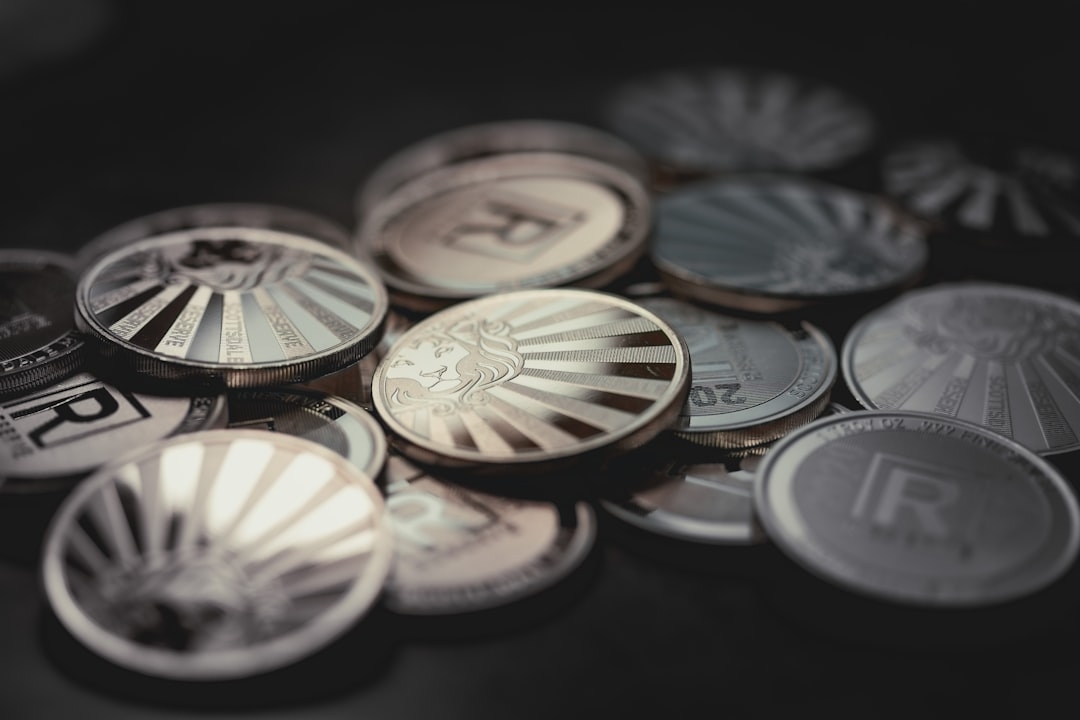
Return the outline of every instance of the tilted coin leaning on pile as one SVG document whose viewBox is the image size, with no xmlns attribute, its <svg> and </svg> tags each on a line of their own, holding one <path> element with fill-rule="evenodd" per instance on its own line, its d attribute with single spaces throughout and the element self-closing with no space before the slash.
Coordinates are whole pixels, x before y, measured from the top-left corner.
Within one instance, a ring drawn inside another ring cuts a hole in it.
<svg viewBox="0 0 1080 720">
<path fill-rule="evenodd" d="M 286 667 L 327 647 L 380 606 L 401 620 L 475 618 L 542 598 L 586 568 L 601 529 L 737 553 L 771 543 L 792 561 L 788 568 L 878 602 L 927 607 L 990 606 L 1048 590 L 1073 565 L 1080 543 L 1080 514 L 1071 486 L 1047 456 L 1080 449 L 1080 303 L 1066 295 L 948 268 L 953 216 L 965 224 L 959 241 L 1009 251 L 991 206 L 937 181 L 937 165 L 960 162 L 956 149 L 942 144 L 903 145 L 884 165 L 885 197 L 844 182 L 844 171 L 878 143 L 875 119 L 858 101 L 832 88 L 776 73 L 726 68 L 646 77 L 611 96 L 611 125 L 627 139 L 572 123 L 538 120 L 491 123 L 446 132 L 390 156 L 359 189 L 355 232 L 301 210 L 258 204 L 192 205 L 133 220 L 88 242 L 76 258 L 24 249 L 0 252 L 0 503 L 47 497 L 56 504 L 40 558 L 47 600 L 66 631 L 106 663 L 167 680 L 232 680 Z M 1023 231 L 1080 228 L 1075 206 L 1041 182 L 1001 174 Z"/>
</svg>

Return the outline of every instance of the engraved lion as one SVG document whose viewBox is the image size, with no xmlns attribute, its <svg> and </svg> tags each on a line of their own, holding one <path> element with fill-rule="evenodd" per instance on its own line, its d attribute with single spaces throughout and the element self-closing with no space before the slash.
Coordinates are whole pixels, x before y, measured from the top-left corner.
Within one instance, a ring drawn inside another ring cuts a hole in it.
<svg viewBox="0 0 1080 720">
<path fill-rule="evenodd" d="M 180 277 L 218 291 L 236 290 L 241 291 L 281 281 L 289 277 L 301 277 L 307 270 L 306 254 L 271 244 L 254 243 L 243 240 L 200 240 L 187 243 L 173 244 L 147 254 L 143 266 L 143 277 L 165 279 Z"/>
</svg>

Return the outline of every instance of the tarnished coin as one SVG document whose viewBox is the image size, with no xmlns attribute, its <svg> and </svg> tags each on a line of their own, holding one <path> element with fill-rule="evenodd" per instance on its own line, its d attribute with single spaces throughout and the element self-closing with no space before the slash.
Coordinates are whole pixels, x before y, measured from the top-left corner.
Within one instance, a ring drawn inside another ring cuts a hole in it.
<svg viewBox="0 0 1080 720">
<path fill-rule="evenodd" d="M 927 247 L 921 230 L 895 213 L 883 200 L 838 187 L 779 175 L 702 182 L 666 195 L 657 204 L 657 230 L 650 254 L 671 292 L 702 302 L 765 313 L 785 311 L 821 301 L 895 288 L 915 281 L 926 265 Z"/>
<path fill-rule="evenodd" d="M 175 438 L 143 447 L 115 461 L 79 485 L 62 504 L 47 533 L 42 568 L 47 600 L 64 627 L 90 650 L 116 664 L 144 674 L 176 680 L 215 681 L 251 676 L 288 665 L 331 643 L 369 610 L 382 588 L 393 557 L 392 531 L 381 495 L 369 478 L 337 454 L 301 438 L 252 430 L 217 430 Z"/>
<path fill-rule="evenodd" d="M 82 363 L 85 353 L 83 340 L 73 333 L 72 311 L 76 282 L 72 261 L 65 255 L 26 249 L 0 249 L 0 397 L 7 397 L 52 384 L 77 371 Z"/>
<path fill-rule="evenodd" d="M 432 310 L 462 299 L 508 290 L 569 285 L 599 288 L 626 272 L 643 253 L 652 221 L 650 200 L 641 182 L 622 170 L 591 159 L 556 153 L 511 153 L 462 163 L 426 174 L 386 198 L 361 226 L 357 242 L 359 255 L 372 258 L 397 303 L 414 310 Z"/>
<path fill-rule="evenodd" d="M 696 70 L 668 71 L 629 82 L 615 94 L 608 111 L 613 129 L 650 157 L 687 174 L 768 170 L 802 172 L 835 168 L 868 150 L 877 137 L 876 123 L 868 108 L 836 88 L 779 73 L 735 68 L 713 68 Z"/>
<path fill-rule="evenodd" d="M 1043 455 L 1080 449 L 1080 303 L 1052 293 L 1023 287 L 988 283 L 956 283 L 910 291 L 859 321 L 846 336 L 842 353 L 843 376 L 857 401 L 867 408 L 930 412 L 974 422 L 1008 437 Z"/>
<path fill-rule="evenodd" d="M 1080 544 L 1080 511 L 1071 489 L 1052 466 L 1019 444 L 970 423 L 932 414 L 895 412 L 863 412 L 822 419 L 794 432 L 766 454 L 758 472 L 754 498 L 756 511 L 769 537 L 790 557 L 811 572 L 848 589 L 895 602 L 934 606 L 975 606 L 1002 602 L 1035 592 L 1053 582 L 1073 564 Z"/>
<path fill-rule="evenodd" d="M 129 449 L 175 435 L 223 427 L 226 420 L 226 398 L 221 395 L 187 397 L 159 396 L 133 392 L 112 386 L 83 371 L 56 384 L 0 403 L 0 493 L 30 493 L 51 491 L 69 487 L 82 477 Z"/>
<path fill-rule="evenodd" d="M 394 612 L 409 615 L 454 615 L 484 610 L 521 600 L 553 585 L 579 567 L 593 546 L 596 532 L 594 513 L 585 502 L 572 503 L 562 506 L 554 503 L 510 499 L 474 491 L 434 477 L 397 454 L 390 456 L 387 466 L 387 509 L 393 519 L 395 538 L 395 560 L 386 586 L 385 603 Z"/>
<path fill-rule="evenodd" d="M 688 345 L 691 361 L 691 385 L 687 401 L 672 429 L 679 437 L 702 445 L 731 448 L 757 445 L 774 440 L 817 416 L 829 401 L 829 394 L 837 374 L 836 353 L 829 338 L 807 322 L 789 326 L 722 315 L 678 300 L 666 298 L 649 298 L 636 301 L 670 323 L 682 336 Z"/>
<path fill-rule="evenodd" d="M 485 123 L 457 128 L 429 137 L 403 149 L 383 161 L 366 179 L 357 195 L 357 213 L 362 219 L 380 202 L 409 181 L 434 170 L 469 160 L 500 154 L 519 152 L 555 152 L 592 158 L 619 167 L 644 183 L 648 177 L 646 162 L 638 152 L 620 139 L 604 131 L 586 126 L 562 121 L 529 119 Z"/>
<path fill-rule="evenodd" d="M 686 346 L 674 329 L 654 314 L 627 300 L 596 291 L 548 289 L 494 295 L 450 307 L 411 327 L 390 350 L 375 373 L 373 388 L 375 410 L 411 458 L 427 463 L 495 474 L 568 465 L 570 461 L 610 457 L 647 442 L 673 423 L 687 397 L 690 364 Z"/>
<path fill-rule="evenodd" d="M 375 418 L 362 408 L 342 398 L 312 390 L 291 387 L 237 389 L 229 393 L 229 427 L 258 429 L 298 436 L 315 442 L 336 452 L 347 459 L 372 479 L 379 477 L 386 459 L 387 447 L 384 433 Z"/>
<path fill-rule="evenodd" d="M 96 341 L 96 349 L 117 367 L 165 381 L 211 386 L 245 387 L 297 383 L 344 368 L 367 354 L 378 342 L 389 303 L 384 288 L 370 269 L 342 252 L 313 240 L 275 230 L 233 227 L 208 227 L 169 233 L 133 243 L 102 258 L 85 271 L 76 292 L 77 326 Z"/>
</svg>

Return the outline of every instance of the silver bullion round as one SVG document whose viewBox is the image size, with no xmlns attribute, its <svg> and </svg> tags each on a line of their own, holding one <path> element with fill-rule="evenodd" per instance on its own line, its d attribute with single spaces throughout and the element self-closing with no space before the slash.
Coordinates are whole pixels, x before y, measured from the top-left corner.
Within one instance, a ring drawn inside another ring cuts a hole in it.
<svg viewBox="0 0 1080 720">
<path fill-rule="evenodd" d="M 0 404 L 0 493 L 37 493 L 70 487 L 79 479 L 129 449 L 175 435 L 223 427 L 226 420 L 226 399 L 222 394 L 188 397 L 156 396 L 115 387 L 83 371 L 51 386 L 30 392 Z"/>
<path fill-rule="evenodd" d="M 518 152 L 555 152 L 592 158 L 618 167 L 645 183 L 648 178 L 647 164 L 640 153 L 620 139 L 602 130 L 570 122 L 534 119 L 526 119 L 485 123 L 457 128 L 437 134 L 404 148 L 383 161 L 365 180 L 357 195 L 357 212 L 362 219 L 380 202 L 411 180 L 437 169 L 486 156 Z"/>
<path fill-rule="evenodd" d="M 861 319 L 847 334 L 842 349 L 843 376 L 857 401 L 867 408 L 931 412 L 970 421 L 1008 437 L 1041 454 L 1062 453 L 1080 447 L 1080 302 L 1048 292 L 1024 287 L 986 283 L 956 283 L 910 291 Z"/>
<path fill-rule="evenodd" d="M 649 156 L 674 168 L 690 172 L 721 172 L 770 170 L 803 172 L 834 168 L 868 150 L 877 137 L 877 125 L 871 112 L 859 102 L 836 88 L 780 73 L 723 67 L 662 72 L 627 83 L 612 99 L 608 112 L 613 129 Z"/>
<path fill-rule="evenodd" d="M 685 343 L 665 321 L 633 302 L 597 291 L 546 289 L 492 295 L 448 308 L 408 329 L 380 363 L 373 381 L 373 402 L 379 416 L 410 457 L 423 463 L 497 473 L 525 469 L 548 469 L 572 459 L 610 457 L 648 442 L 674 421 L 687 397 L 690 361 Z"/>
<path fill-rule="evenodd" d="M 931 606 L 972 606 L 993 604 L 1022 597 L 1049 585 L 1073 564 L 1080 544 L 1080 513 L 1073 493 L 1055 468 L 1023 446 L 971 423 L 925 413 L 879 411 L 851 413 L 823 419 L 794 432 L 766 454 L 758 471 L 754 500 L 756 511 L 768 535 L 786 554 L 809 571 L 845 588 L 895 602 Z"/>
<path fill-rule="evenodd" d="M 345 399 L 314 390 L 289 387 L 239 389 L 229 393 L 228 427 L 233 428 L 245 428 L 265 430 L 305 438 L 334 451 L 348 460 L 371 478 L 378 478 L 386 461 L 387 443 L 381 426 L 369 412 Z"/>
<path fill-rule="evenodd" d="M 678 436 L 696 443 L 713 447 L 747 447 L 771 441 L 816 417 L 827 403 L 838 372 L 836 353 L 829 338 L 808 322 L 793 326 L 723 315 L 671 298 L 646 298 L 636 302 L 670 323 L 686 341 L 691 357 L 691 385 L 687 401 L 671 429 Z"/>
<path fill-rule="evenodd" d="M 382 497 L 372 481 L 340 456 L 314 443 L 295 437 L 252 430 L 217 430 L 179 437 L 145 446 L 115 461 L 82 483 L 63 502 L 47 532 L 41 568 L 47 599 L 63 626 L 91 651 L 118 665 L 148 675 L 177 680 L 212 681 L 251 676 L 285 666 L 317 651 L 344 633 L 371 608 L 382 588 L 393 557 L 393 535 Z"/>
<path fill-rule="evenodd" d="M 758 176 L 696 183 L 665 196 L 657 203 L 657 227 L 651 250 L 653 262 L 673 293 L 707 303 L 757 312 L 785 311 L 821 301 L 890 289 L 915 282 L 929 258 L 923 231 L 896 213 L 884 200 L 832 185 L 783 176 Z"/>
<path fill-rule="evenodd" d="M 358 230 L 357 254 L 371 259 L 398 304 L 415 310 L 430 311 L 460 300 L 515 289 L 562 286 L 601 287 L 628 271 L 645 251 L 645 244 L 652 225 L 651 200 L 640 181 L 620 169 L 588 158 L 556 153 L 510 153 L 474 160 L 431 172 L 404 186 L 379 204 Z"/>
<path fill-rule="evenodd" d="M 76 325 L 96 341 L 97 350 L 117 366 L 164 381 L 232 387 L 266 386 L 302 382 L 353 365 L 377 344 L 388 308 L 388 297 L 378 277 L 363 264 L 326 244 L 288 233 L 260 228 L 208 227 L 169 233 L 130 244 L 99 259 L 81 277 L 76 298 Z"/>
<path fill-rule="evenodd" d="M 549 588 L 578 568 L 592 548 L 596 534 L 595 515 L 588 504 L 581 502 L 560 506 L 553 503 L 505 498 L 471 490 L 437 478 L 398 455 L 392 455 L 386 464 L 387 508 L 393 521 L 395 536 L 395 558 L 383 598 L 388 609 L 403 615 L 455 615 L 485 610 L 519 601 Z"/>
</svg>

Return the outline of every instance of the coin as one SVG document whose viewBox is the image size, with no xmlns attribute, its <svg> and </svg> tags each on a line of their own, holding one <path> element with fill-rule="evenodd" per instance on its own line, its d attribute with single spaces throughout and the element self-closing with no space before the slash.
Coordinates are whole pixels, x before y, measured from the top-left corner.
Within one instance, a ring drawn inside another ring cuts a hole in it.
<svg viewBox="0 0 1080 720">
<path fill-rule="evenodd" d="M 906 222 L 880 199 L 838 187 L 779 175 L 702 182 L 663 196 L 657 204 L 657 230 L 650 254 L 673 293 L 702 302 L 764 313 L 780 312 L 831 299 L 885 290 L 915 282 L 927 261 L 927 248 L 922 232 L 914 223 Z"/>
<path fill-rule="evenodd" d="M 592 158 L 620 168 L 644 183 L 648 177 L 646 163 L 639 153 L 620 139 L 601 130 L 578 124 L 561 121 L 529 119 L 491 122 L 457 128 L 426 138 L 399 151 L 382 162 L 366 179 L 357 195 L 357 213 L 362 219 L 380 202 L 409 181 L 434 170 L 465 161 L 498 154 L 518 152 L 555 152 Z"/>
<path fill-rule="evenodd" d="M 234 679 L 259 674 L 290 664 L 334 641 L 370 609 L 381 589 L 393 558 L 393 537 L 382 498 L 370 479 L 334 452 L 298 437 L 248 430 L 216 430 L 174 438 L 139 448 L 83 481 L 62 504 L 47 533 L 42 569 L 47 599 L 65 629 L 90 650 L 115 664 L 144 674 L 176 680 L 206 681 Z"/>
<path fill-rule="evenodd" d="M 896 602 L 930 606 L 974 606 L 998 603 L 1033 593 L 1053 582 L 1074 562 L 1080 542 L 1080 511 L 1070 488 L 1054 468 L 1023 446 L 971 423 L 932 414 L 884 411 L 855 413 L 822 419 L 792 433 L 767 453 L 759 469 L 754 499 L 756 511 L 767 533 L 785 554 L 814 574 L 853 591 Z"/>
<path fill-rule="evenodd" d="M 83 371 L 54 385 L 0 403 L 0 494 L 45 492 L 65 488 L 128 449 L 174 435 L 222 427 L 225 421 L 226 398 L 219 395 L 189 397 L 159 396 L 133 392 L 108 384 Z"/>
<path fill-rule="evenodd" d="M 570 285 L 600 288 L 631 268 L 644 251 L 651 222 L 651 203 L 641 183 L 620 169 L 587 158 L 551 153 L 513 153 L 484 158 L 433 171 L 398 190 L 377 207 L 358 232 L 357 251 L 363 257 L 370 257 L 385 281 L 396 303 L 413 310 L 430 311 L 464 299 L 507 290 Z"/>
<path fill-rule="evenodd" d="M 373 382 L 374 405 L 378 414 L 412 460 L 448 467 L 470 468 L 475 472 L 504 473 L 525 469 L 566 467 L 572 461 L 609 457 L 643 444 L 674 422 L 688 394 L 689 358 L 685 345 L 674 329 L 654 314 L 627 300 L 597 291 L 550 289 L 521 291 L 485 297 L 448 308 L 406 330 L 378 367 Z"/>
<path fill-rule="evenodd" d="M 368 353 L 377 343 L 389 304 L 383 287 L 368 267 L 323 243 L 275 230 L 233 227 L 207 227 L 168 233 L 133 243 L 100 259 L 82 275 L 76 297 L 76 324 L 94 340 L 97 351 L 118 368 L 164 381 L 208 386 L 249 387 L 301 382 L 346 367 Z"/>
<path fill-rule="evenodd" d="M 386 589 L 385 604 L 394 612 L 407 615 L 454 615 L 484 610 L 518 601 L 547 589 L 579 567 L 593 546 L 596 531 L 594 514 L 588 504 L 580 502 L 563 506 L 554 503 L 505 498 L 471 490 L 433 476 L 398 455 L 390 456 L 387 466 L 387 508 L 394 521 L 396 555 Z"/>
<path fill-rule="evenodd" d="M 0 249 L 0 397 L 9 397 L 35 388 L 49 385 L 77 371 L 85 356 L 84 341 L 73 333 L 72 311 L 76 281 L 71 260 L 65 255 L 26 249 Z"/>
<path fill-rule="evenodd" d="M 775 72 L 723 67 L 666 71 L 629 82 L 612 97 L 608 112 L 613 129 L 651 158 L 686 173 L 704 173 L 770 170 L 805 172 L 834 168 L 868 150 L 877 138 L 876 123 L 870 111 L 859 102 L 834 87 Z"/>
<path fill-rule="evenodd" d="M 842 348 L 842 371 L 847 384 L 858 402 L 868 408 L 920 411 L 971 421 L 1008 437 L 1041 454 L 1059 453 L 1080 448 L 1080 303 L 1053 293 L 1017 286 L 988 283 L 954 283 L 910 291 L 862 319 L 849 331 Z"/>
<path fill-rule="evenodd" d="M 235 390 L 229 393 L 229 427 L 258 429 L 288 434 L 308 439 L 332 450 L 347 459 L 371 478 L 378 478 L 385 462 L 387 450 L 385 436 L 378 422 L 362 408 L 342 398 L 313 390 L 282 387 L 278 388 L 256 388 Z"/>
<path fill-rule="evenodd" d="M 692 442 L 713 447 L 747 447 L 774 440 L 817 416 L 829 401 L 829 394 L 837 373 L 836 353 L 830 340 L 815 327 L 805 322 L 790 325 L 726 316 L 671 298 L 646 298 L 636 302 L 670 323 L 688 344 L 691 360 L 691 385 L 687 401 L 672 428 L 676 435 Z"/>
</svg>

